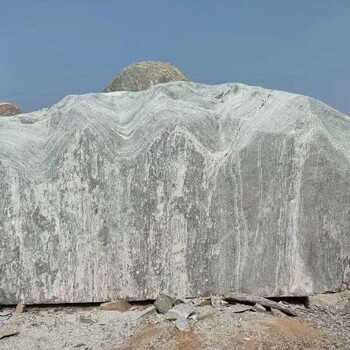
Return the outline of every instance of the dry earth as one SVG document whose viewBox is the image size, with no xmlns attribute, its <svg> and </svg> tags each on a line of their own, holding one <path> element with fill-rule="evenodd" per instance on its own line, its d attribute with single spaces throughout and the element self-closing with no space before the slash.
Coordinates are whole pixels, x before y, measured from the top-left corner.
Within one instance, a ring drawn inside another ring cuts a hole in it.
<svg viewBox="0 0 350 350">
<path fill-rule="evenodd" d="M 3 308 L 0 312 L 0 337 L 7 330 L 20 332 L 18 334 L 0 339 L 0 350 L 26 349 L 31 350 L 51 349 L 108 350 L 135 350 L 139 349 L 158 350 L 226 349 L 263 350 L 267 349 L 282 350 L 311 349 L 350 349 L 350 291 L 345 293 L 322 295 L 311 297 L 308 309 L 301 305 L 290 305 L 298 313 L 298 317 L 289 317 L 279 312 L 251 312 L 235 313 L 235 307 L 227 306 L 213 308 L 209 305 L 195 308 L 199 319 L 188 331 L 178 331 L 172 322 L 165 320 L 163 316 L 155 313 L 142 317 L 142 307 L 122 313 L 117 311 L 103 311 L 96 307 L 32 307 L 22 314 L 16 314 L 13 308 Z"/>
</svg>

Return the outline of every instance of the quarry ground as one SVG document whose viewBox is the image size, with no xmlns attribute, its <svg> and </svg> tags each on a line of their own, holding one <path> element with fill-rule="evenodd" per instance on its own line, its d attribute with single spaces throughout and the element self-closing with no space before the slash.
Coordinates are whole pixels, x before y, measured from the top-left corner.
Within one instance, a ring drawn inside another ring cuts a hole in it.
<svg viewBox="0 0 350 350">
<path fill-rule="evenodd" d="M 289 306 L 298 313 L 298 317 L 290 317 L 276 311 L 256 312 L 248 311 L 240 313 L 232 306 L 222 306 L 214 308 L 210 305 L 197 307 L 198 320 L 186 331 L 179 331 L 172 322 L 165 320 L 163 315 L 153 313 L 142 317 L 145 305 L 139 306 L 132 311 L 122 312 L 100 310 L 98 306 L 82 307 L 67 306 L 63 307 L 28 307 L 25 313 L 15 313 L 13 308 L 7 307 L 0 309 L 0 350 L 76 349 L 81 350 L 134 350 L 141 349 L 158 350 L 231 349 L 263 350 L 267 349 L 282 350 L 307 349 L 350 349 L 350 291 L 345 293 L 320 295 L 309 298 L 308 308 L 298 304 Z"/>
</svg>

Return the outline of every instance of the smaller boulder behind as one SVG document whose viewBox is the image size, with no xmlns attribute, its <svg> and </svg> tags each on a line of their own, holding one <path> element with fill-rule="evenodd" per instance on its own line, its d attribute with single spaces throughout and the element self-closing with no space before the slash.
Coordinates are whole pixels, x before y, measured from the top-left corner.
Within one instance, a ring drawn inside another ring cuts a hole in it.
<svg viewBox="0 0 350 350">
<path fill-rule="evenodd" d="M 23 112 L 15 105 L 10 103 L 4 102 L 0 102 L 0 116 L 11 116 L 15 115 L 20 114 Z"/>
</svg>

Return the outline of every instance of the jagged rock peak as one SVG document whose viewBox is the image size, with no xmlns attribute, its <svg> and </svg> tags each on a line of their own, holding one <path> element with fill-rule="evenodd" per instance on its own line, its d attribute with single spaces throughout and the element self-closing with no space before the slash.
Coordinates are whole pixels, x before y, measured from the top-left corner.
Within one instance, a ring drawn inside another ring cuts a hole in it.
<svg viewBox="0 0 350 350">
<path fill-rule="evenodd" d="M 190 79 L 177 68 L 169 63 L 152 61 L 146 61 L 129 65 L 120 73 L 116 77 L 109 86 L 105 88 L 104 92 L 125 91 L 138 91 L 145 90 L 157 84 L 178 81 L 190 81 Z"/>
</svg>

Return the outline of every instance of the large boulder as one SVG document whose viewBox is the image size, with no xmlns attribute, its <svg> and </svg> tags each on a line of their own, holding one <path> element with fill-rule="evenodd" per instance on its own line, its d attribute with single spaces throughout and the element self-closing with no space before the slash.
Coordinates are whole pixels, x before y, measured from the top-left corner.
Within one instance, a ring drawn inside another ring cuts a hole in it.
<svg viewBox="0 0 350 350">
<path fill-rule="evenodd" d="M 139 93 L 95 94 L 67 97 L 49 109 L 0 121 L 0 303 L 43 303 L 100 302 L 113 299 L 154 299 L 163 290 L 183 297 L 233 292 L 242 292 L 268 296 L 308 295 L 347 288 L 350 277 L 350 118 L 312 98 L 237 84 L 212 86 L 183 82 L 157 85 Z M 19 119 L 25 117 L 28 123 L 23 124 Z"/>
<path fill-rule="evenodd" d="M 109 86 L 105 88 L 104 92 L 127 91 L 140 91 L 145 90 L 157 84 L 178 81 L 189 81 L 189 78 L 185 75 L 176 67 L 168 63 L 162 62 L 147 61 L 133 64 L 127 67 L 120 73 L 116 77 Z"/>
<path fill-rule="evenodd" d="M 22 113 L 20 109 L 16 106 L 13 104 L 5 102 L 0 102 L 0 117 L 3 116 L 11 116 L 16 115 Z"/>
</svg>

